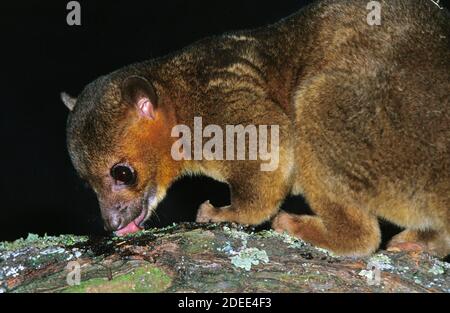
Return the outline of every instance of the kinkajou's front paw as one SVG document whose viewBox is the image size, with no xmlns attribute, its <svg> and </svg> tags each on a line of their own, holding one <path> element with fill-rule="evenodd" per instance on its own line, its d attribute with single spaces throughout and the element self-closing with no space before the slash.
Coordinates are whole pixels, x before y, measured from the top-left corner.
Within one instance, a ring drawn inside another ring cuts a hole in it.
<svg viewBox="0 0 450 313">
<path fill-rule="evenodd" d="M 200 205 L 197 213 L 196 222 L 199 223 L 203 223 L 216 222 L 215 218 L 217 215 L 217 209 L 211 204 L 209 200 L 206 201 Z"/>
</svg>

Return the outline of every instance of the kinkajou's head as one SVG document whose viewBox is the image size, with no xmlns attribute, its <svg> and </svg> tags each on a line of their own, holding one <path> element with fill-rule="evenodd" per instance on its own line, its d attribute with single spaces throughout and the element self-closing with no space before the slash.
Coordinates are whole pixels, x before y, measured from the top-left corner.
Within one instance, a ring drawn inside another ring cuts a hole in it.
<svg viewBox="0 0 450 313">
<path fill-rule="evenodd" d="M 177 166 L 170 157 L 170 132 L 172 121 L 164 109 L 154 87 L 147 79 L 140 76 L 129 75 L 125 77 L 102 76 L 87 86 L 76 100 L 64 93 L 61 98 L 70 111 L 67 124 L 67 140 L 68 150 L 72 161 L 81 178 L 88 182 L 97 195 L 106 229 L 122 235 L 139 231 L 159 202 L 163 198 Z"/>
</svg>

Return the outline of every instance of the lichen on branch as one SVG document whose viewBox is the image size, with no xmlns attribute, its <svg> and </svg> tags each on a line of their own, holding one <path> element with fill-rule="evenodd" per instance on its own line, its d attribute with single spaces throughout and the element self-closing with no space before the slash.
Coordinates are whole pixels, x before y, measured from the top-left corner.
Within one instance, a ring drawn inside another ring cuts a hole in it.
<svg viewBox="0 0 450 313">
<path fill-rule="evenodd" d="M 376 255 L 364 258 L 345 258 L 336 256 L 323 249 L 319 249 L 288 235 L 267 231 L 256 232 L 252 229 L 228 224 L 197 225 L 191 222 L 158 229 L 153 229 L 124 237 L 82 237 L 69 235 L 57 237 L 31 235 L 27 238 L 11 243 L 0 243 L 0 292 L 7 292 L 450 292 L 450 265 L 423 253 L 412 253 L 379 251 Z M 79 281 L 75 280 L 78 269 Z"/>
</svg>

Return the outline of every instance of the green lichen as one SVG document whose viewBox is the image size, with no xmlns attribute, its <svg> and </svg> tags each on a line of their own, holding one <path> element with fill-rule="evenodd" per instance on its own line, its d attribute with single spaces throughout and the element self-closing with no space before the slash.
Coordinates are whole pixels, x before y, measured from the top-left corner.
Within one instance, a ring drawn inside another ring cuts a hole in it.
<svg viewBox="0 0 450 313">
<path fill-rule="evenodd" d="M 271 229 L 272 230 L 267 230 L 259 232 L 258 235 L 263 238 L 277 238 L 281 240 L 289 246 L 290 248 L 299 249 L 305 246 L 305 242 L 298 238 L 296 238 L 290 235 L 286 232 L 280 233 L 275 231 Z"/>
<path fill-rule="evenodd" d="M 423 284 L 421 279 L 417 276 L 414 276 L 413 278 L 415 283 L 419 285 L 422 285 Z"/>
<path fill-rule="evenodd" d="M 169 231 L 176 229 L 179 226 L 175 223 L 172 224 L 165 227 L 159 228 L 151 228 L 142 232 L 140 232 L 141 234 L 144 233 L 150 233 L 156 236 L 160 236 L 164 235 Z"/>
<path fill-rule="evenodd" d="M 374 276 L 374 272 L 371 270 L 362 270 L 357 274 L 360 276 L 366 277 L 367 279 L 372 280 Z"/>
<path fill-rule="evenodd" d="M 233 265 L 239 268 L 242 268 L 248 271 L 252 270 L 251 269 L 252 265 L 259 265 L 261 262 L 266 263 L 270 262 L 266 251 L 255 248 L 246 248 L 241 250 L 238 254 L 230 258 Z"/>
<path fill-rule="evenodd" d="M 86 281 L 82 281 L 80 285 L 69 287 L 62 291 L 64 292 L 69 293 L 124 293 L 122 292 L 131 293 L 152 292 L 156 293 L 165 291 L 172 285 L 172 278 L 160 268 L 151 265 L 143 267 L 137 268 L 132 271 L 132 272 L 115 277 L 111 280 L 104 278 L 93 278 Z"/>
<path fill-rule="evenodd" d="M 435 275 L 442 275 L 446 273 L 446 268 L 447 270 L 450 266 L 448 263 L 446 263 L 436 260 L 432 267 L 427 271 Z"/>
<path fill-rule="evenodd" d="M 202 231 L 201 229 L 197 229 L 192 231 L 186 232 L 183 237 L 183 249 L 189 254 L 204 253 L 212 249 L 214 244 L 214 239 L 215 235 L 210 231 Z"/>
<path fill-rule="evenodd" d="M 391 270 L 395 267 L 393 267 L 391 259 L 388 256 L 381 253 L 371 257 L 368 262 L 368 264 L 380 270 Z"/>
<path fill-rule="evenodd" d="M 51 246 L 61 245 L 68 246 L 72 245 L 76 243 L 83 242 L 88 240 L 88 238 L 84 236 L 67 235 L 55 236 L 47 236 L 46 234 L 42 237 L 38 235 L 34 234 L 28 234 L 27 238 L 21 238 L 12 242 L 0 242 L 0 252 L 9 251 L 13 251 L 21 249 L 32 246 L 38 248 L 43 248 Z"/>
<path fill-rule="evenodd" d="M 243 246 L 245 246 L 247 242 L 250 235 L 250 234 L 245 232 L 234 229 L 227 226 L 224 226 L 223 229 L 224 233 L 234 239 L 242 240 Z"/>
</svg>

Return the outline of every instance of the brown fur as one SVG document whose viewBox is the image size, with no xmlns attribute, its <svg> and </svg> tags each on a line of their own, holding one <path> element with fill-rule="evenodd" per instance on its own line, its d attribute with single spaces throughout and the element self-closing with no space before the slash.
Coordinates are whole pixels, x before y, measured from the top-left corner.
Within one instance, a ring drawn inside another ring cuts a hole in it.
<svg viewBox="0 0 450 313">
<path fill-rule="evenodd" d="M 405 235 L 394 238 L 394 242 L 419 241 L 433 253 L 444 256 L 450 252 L 450 21 L 448 11 L 441 10 L 428 0 L 410 2 L 406 0 L 382 1 L 382 26 L 369 26 L 366 22 L 366 0 L 339 0 L 318 2 L 272 26 L 205 39 L 173 55 L 129 66 L 92 82 L 79 97 L 68 123 L 69 150 L 75 166 L 82 176 L 89 180 L 98 194 L 103 211 L 108 212 L 117 203 L 129 204 L 126 220 L 132 220 L 149 189 L 155 187 L 160 201 L 173 180 L 185 174 L 204 174 L 228 183 L 231 189 L 231 206 L 219 209 L 205 202 L 198 212 L 198 222 L 231 221 L 246 224 L 259 224 L 275 216 L 284 198 L 290 193 L 304 195 L 316 216 L 298 216 L 280 212 L 272 223 L 277 231 L 286 231 L 309 242 L 343 255 L 366 255 L 376 250 L 381 240 L 377 218 L 381 217 L 406 228 Z M 170 147 L 175 138 L 170 138 L 170 129 L 177 124 L 193 125 L 194 116 L 202 116 L 204 124 L 280 125 L 280 167 L 274 172 L 260 172 L 259 161 L 173 161 L 170 155 Z M 157 116 L 154 121 L 142 120 L 131 106 L 122 100 L 122 82 L 131 75 L 138 75 L 150 81 L 158 97 Z M 138 173 L 137 185 L 113 194 L 108 170 L 121 159 L 134 165 Z"/>
</svg>

